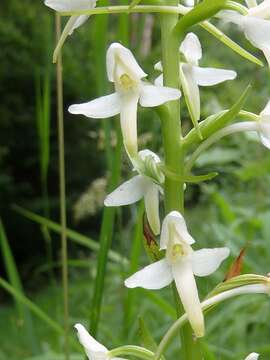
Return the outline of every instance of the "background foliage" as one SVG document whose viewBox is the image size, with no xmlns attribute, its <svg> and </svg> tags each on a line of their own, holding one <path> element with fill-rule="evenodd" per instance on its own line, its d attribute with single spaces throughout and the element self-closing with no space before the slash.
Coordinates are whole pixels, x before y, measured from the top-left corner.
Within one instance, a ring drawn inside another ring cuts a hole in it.
<svg viewBox="0 0 270 360">
<path fill-rule="evenodd" d="M 3 225 L 0 232 L 2 258 L 0 270 L 4 277 L 24 291 L 35 304 L 58 323 L 62 323 L 61 289 L 59 275 L 60 243 L 58 233 L 32 222 L 13 209 L 16 204 L 58 222 L 58 175 L 55 84 L 55 70 L 50 60 L 54 42 L 54 16 L 41 2 L 10 0 L 1 2 L 0 37 L 0 120 L 0 212 Z M 67 196 L 68 204 L 68 227 L 88 236 L 78 244 L 78 235 L 69 236 L 70 324 L 80 321 L 87 325 L 96 267 L 96 252 L 90 239 L 98 240 L 102 211 L 102 204 L 106 189 L 106 140 L 114 150 L 116 137 L 114 120 L 109 121 L 109 138 L 105 136 L 105 127 L 95 120 L 73 117 L 66 111 L 69 104 L 93 98 L 97 95 L 97 73 L 102 62 L 92 60 L 98 57 L 94 45 L 98 37 L 100 23 L 93 19 L 75 33 L 64 46 L 64 86 Z M 219 281 L 223 279 L 230 262 L 246 247 L 243 272 L 268 273 L 270 260 L 269 244 L 270 219 L 269 202 L 270 196 L 269 183 L 270 155 L 257 141 L 256 135 L 239 135 L 226 139 L 199 158 L 196 168 L 197 173 L 219 171 L 219 176 L 212 182 L 188 187 L 186 193 L 188 225 L 200 248 L 217 244 L 229 246 L 232 252 L 231 259 L 214 275 L 205 282 L 201 290 L 204 295 Z M 146 317 L 146 325 L 158 341 L 175 316 L 168 289 L 152 294 L 145 291 L 124 289 L 122 280 L 133 270 L 148 262 L 143 250 L 140 228 L 143 210 L 142 205 L 139 210 L 134 207 L 117 210 L 116 223 L 113 235 L 113 249 L 124 257 L 132 256 L 131 266 L 111 256 L 108 267 L 99 333 L 99 339 L 110 347 L 127 342 L 141 343 L 142 317 Z M 241 359 L 251 351 L 261 352 L 263 360 L 269 358 L 269 302 L 259 296 L 235 299 L 221 306 L 215 316 L 209 316 L 207 322 L 208 359 L 215 353 L 217 359 Z M 1 289 L 0 359 L 61 359 L 62 337 L 39 315 L 35 316 Z M 247 110 L 258 112 L 263 108 L 269 97 L 268 69 L 262 69 L 243 60 L 201 30 L 195 28 L 202 42 L 204 53 L 202 65 L 235 69 L 238 73 L 238 81 L 228 82 L 217 87 L 202 90 L 202 118 L 234 104 L 249 81 L 253 84 L 252 93 L 246 106 Z M 157 18 L 150 15 L 131 15 L 129 35 L 132 48 L 152 80 L 157 75 L 151 66 L 160 59 L 159 32 Z M 140 109 L 139 119 L 140 144 L 158 152 L 161 146 L 160 127 L 157 117 L 150 110 Z M 110 17 L 108 42 L 117 41 L 120 34 L 115 30 L 119 16 Z M 226 25 L 223 30 L 255 54 L 255 51 L 237 32 Z M 130 176 L 128 161 L 122 154 L 122 180 Z M 83 359 L 75 340 L 71 341 L 73 359 Z M 186 110 L 183 106 L 184 125 L 187 131 L 190 125 Z M 44 137 L 44 125 L 48 133 Z"/>
</svg>

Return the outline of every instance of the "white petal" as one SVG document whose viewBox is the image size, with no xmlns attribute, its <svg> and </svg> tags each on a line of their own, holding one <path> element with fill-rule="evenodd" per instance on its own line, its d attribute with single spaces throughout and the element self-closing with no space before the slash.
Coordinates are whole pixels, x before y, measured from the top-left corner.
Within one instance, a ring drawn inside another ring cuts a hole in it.
<svg viewBox="0 0 270 360">
<path fill-rule="evenodd" d="M 166 249 L 169 241 L 169 227 L 173 224 L 175 228 L 178 234 L 178 235 L 181 239 L 183 241 L 190 245 L 194 243 L 195 241 L 188 232 L 185 220 L 183 216 L 178 212 L 176 211 L 172 211 L 165 217 L 163 221 L 160 239 L 160 249 Z"/>
<path fill-rule="evenodd" d="M 262 19 L 249 16 L 245 16 L 244 18 L 243 27 L 244 27 L 245 35 L 250 42 L 256 47 L 260 49 L 267 48 L 270 46 L 270 39 L 269 35 L 270 31 L 270 21 L 269 21 Z"/>
<path fill-rule="evenodd" d="M 202 337 L 204 334 L 204 319 L 199 297 L 197 287 L 193 273 L 191 263 L 187 259 L 183 259 L 173 264 L 172 269 L 173 276 L 174 278 L 179 295 L 191 326 L 194 332 L 197 337 Z"/>
<path fill-rule="evenodd" d="M 191 256 L 192 268 L 195 275 L 200 276 L 207 276 L 211 274 L 216 271 L 222 262 L 224 260 L 229 256 L 230 250 L 227 248 L 215 248 L 211 249 L 204 249 L 198 250 L 193 252 Z"/>
<path fill-rule="evenodd" d="M 166 87 L 150 85 L 143 85 L 141 90 L 140 97 L 140 102 L 141 106 L 146 107 L 153 107 L 158 106 L 167 102 L 170 101 L 179 99 L 181 95 L 181 92 L 177 89 Z"/>
<path fill-rule="evenodd" d="M 147 289 L 152 289 L 154 290 L 163 288 L 167 286 L 171 283 L 173 279 L 172 275 L 171 268 L 166 259 L 161 260 L 156 262 L 145 267 L 141 270 L 137 272 L 125 280 L 125 286 L 129 288 L 141 287 Z"/>
<path fill-rule="evenodd" d="M 184 55 L 187 61 L 187 62 L 192 64 L 197 65 L 202 56 L 202 50 L 200 42 L 198 36 L 193 33 L 188 33 L 185 38 L 180 47 L 180 50 Z"/>
<path fill-rule="evenodd" d="M 87 355 L 90 360 L 96 359 L 105 360 L 106 358 L 106 354 L 108 353 L 108 349 L 104 346 L 95 340 L 87 331 L 84 326 L 80 324 L 77 324 L 74 326 L 78 332 L 77 334 L 80 342 L 84 348 Z"/>
<path fill-rule="evenodd" d="M 117 66 L 117 62 L 120 62 L 122 67 L 123 65 L 126 69 L 128 74 L 135 78 L 141 79 L 147 75 L 141 68 L 138 64 L 134 56 L 130 50 L 118 43 L 112 43 L 108 49 L 106 58 L 107 68 L 107 72 L 109 81 L 114 82 L 114 75 L 115 67 Z"/>
<path fill-rule="evenodd" d="M 260 4 L 249 9 L 249 16 L 259 17 L 260 18 L 269 19 L 270 15 L 270 0 L 266 0 L 260 3 Z"/>
<path fill-rule="evenodd" d="M 120 206 L 132 204 L 142 199 L 145 194 L 152 185 L 152 182 L 148 178 L 138 175 L 125 182 L 107 196 L 104 202 L 104 205 L 109 207 L 116 206 Z"/>
<path fill-rule="evenodd" d="M 270 114 L 268 115 L 261 115 L 258 122 L 259 131 L 259 135 L 264 146 L 270 149 Z M 269 111 L 267 110 L 265 109 L 265 111 Z"/>
<path fill-rule="evenodd" d="M 199 86 L 210 86 L 215 85 L 228 80 L 232 80 L 236 78 L 237 74 L 235 71 L 222 69 L 210 68 L 202 68 L 197 66 L 193 66 L 193 74 L 196 81 Z"/>
<path fill-rule="evenodd" d="M 157 86 L 163 86 L 163 74 L 160 75 L 155 79 L 154 84 Z"/>
<path fill-rule="evenodd" d="M 244 359 L 247 360 L 257 360 L 259 358 L 259 354 L 254 352 L 250 354 Z"/>
<path fill-rule="evenodd" d="M 180 73 L 181 83 L 187 106 L 194 126 L 197 126 L 198 122 L 200 118 L 200 97 L 199 88 L 197 83 L 194 77 L 193 72 L 192 65 L 186 64 L 182 64 L 180 67 Z"/>
<path fill-rule="evenodd" d="M 90 9 L 95 6 L 96 2 L 97 1 L 85 0 L 45 0 L 45 5 L 57 11 L 61 12 L 65 12 L 77 10 L 86 10 Z"/>
<path fill-rule="evenodd" d="M 121 106 L 119 95 L 117 93 L 113 93 L 113 94 L 101 97 L 86 103 L 78 104 L 71 105 L 68 110 L 71 114 L 79 114 L 84 115 L 91 118 L 107 118 L 119 114 Z"/>
<path fill-rule="evenodd" d="M 261 115 L 270 115 L 270 100 L 269 100 L 266 105 L 265 107 L 260 114 Z"/>
<path fill-rule="evenodd" d="M 130 95 L 129 93 L 121 96 L 121 104 L 120 119 L 121 127 L 123 138 L 124 145 L 128 154 L 131 158 L 136 156 L 138 151 L 137 138 L 137 118 L 138 96 L 132 93 Z"/>
<path fill-rule="evenodd" d="M 144 150 L 139 151 L 139 154 L 140 158 L 144 161 L 146 158 L 147 157 L 151 156 L 154 160 L 156 163 L 160 163 L 160 159 L 159 156 L 152 151 L 148 149 L 144 149 Z"/>
<path fill-rule="evenodd" d="M 144 196 L 146 215 L 151 228 L 154 234 L 157 235 L 160 233 L 160 227 L 159 206 L 159 186 L 153 183 L 145 194 Z"/>
</svg>

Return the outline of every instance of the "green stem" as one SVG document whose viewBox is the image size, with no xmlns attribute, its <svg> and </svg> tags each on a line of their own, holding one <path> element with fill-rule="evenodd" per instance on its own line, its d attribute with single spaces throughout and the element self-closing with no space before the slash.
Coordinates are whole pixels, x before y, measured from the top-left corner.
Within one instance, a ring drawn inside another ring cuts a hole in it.
<svg viewBox="0 0 270 360">
<path fill-rule="evenodd" d="M 179 101 L 172 101 L 167 105 L 168 109 L 166 117 L 161 117 L 162 123 L 162 131 L 164 148 L 165 162 L 166 167 L 177 175 L 183 175 L 183 152 L 180 143 L 181 136 L 180 107 L 180 102 Z M 178 49 L 179 45 L 171 35 L 173 29 L 178 21 L 178 15 L 160 15 L 161 23 L 161 34 L 162 56 L 162 61 L 164 76 L 164 85 L 179 89 L 180 88 L 179 71 L 179 53 Z M 165 210 L 166 214 L 174 210 L 183 212 L 184 208 L 183 184 L 178 181 L 165 177 Z"/>
<path fill-rule="evenodd" d="M 175 101 L 168 104 L 168 112 L 162 112 L 168 116 L 161 116 L 162 122 L 162 129 L 164 149 L 165 159 L 165 166 L 176 175 L 183 176 L 184 153 L 181 144 L 181 138 L 182 134 L 180 116 L 180 101 Z M 166 86 L 169 86 L 180 89 L 179 70 L 179 44 L 178 39 L 172 36 L 172 32 L 178 22 L 178 16 L 174 15 L 161 15 L 162 58 L 163 71 L 164 75 L 164 82 Z M 165 210 L 166 214 L 174 210 L 184 213 L 184 184 L 178 180 L 172 179 L 166 176 L 164 189 L 165 197 Z M 190 327 L 186 326 L 181 332 L 182 351 L 184 351 L 184 358 L 187 360 L 200 360 L 202 356 L 198 356 L 198 346 L 193 341 L 193 335 Z M 183 313 L 183 308 L 177 290 L 173 284 L 173 290 L 178 317 Z M 173 0 L 171 0 L 170 5 L 174 5 Z M 192 341 L 194 346 L 189 346 Z"/>
<path fill-rule="evenodd" d="M 132 356 L 145 360 L 152 360 L 154 356 L 154 353 L 142 347 L 131 345 L 125 345 L 127 346 L 122 346 L 114 349 L 109 352 L 110 356 L 110 358 L 112 358 L 120 356 Z"/>
<path fill-rule="evenodd" d="M 64 341 L 65 359 L 69 360 L 69 343 L 68 339 L 69 329 L 69 315 L 68 292 L 68 262 L 67 245 L 66 222 L 66 217 L 65 172 L 64 143 L 63 100 L 63 89 L 62 66 L 62 61 L 61 52 L 59 54 L 57 65 L 57 100 L 58 122 L 58 136 L 59 158 L 59 176 L 60 198 L 60 211 L 61 233 L 62 262 L 62 277 L 64 304 Z M 57 42 L 59 41 L 61 34 L 61 17 L 58 15 L 56 15 L 56 34 Z"/>
</svg>

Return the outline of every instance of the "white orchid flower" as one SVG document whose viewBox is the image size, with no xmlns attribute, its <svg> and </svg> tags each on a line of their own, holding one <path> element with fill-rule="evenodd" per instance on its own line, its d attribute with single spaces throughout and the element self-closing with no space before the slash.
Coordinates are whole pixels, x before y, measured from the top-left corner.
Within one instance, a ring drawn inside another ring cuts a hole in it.
<svg viewBox="0 0 270 360">
<path fill-rule="evenodd" d="M 81 10 L 90 10 L 96 6 L 96 0 L 45 0 L 45 5 L 59 12 L 69 12 Z M 71 16 L 64 29 L 54 52 L 53 58 L 53 62 L 56 62 L 59 53 L 68 35 L 71 35 L 75 29 L 79 27 L 87 21 L 90 15 L 82 15 L 78 16 L 74 15 L 75 16 Z"/>
<path fill-rule="evenodd" d="M 160 233 L 159 201 L 159 192 L 162 190 L 159 184 L 164 182 L 164 175 L 158 170 L 156 165 L 160 164 L 160 159 L 156 154 L 147 149 L 139 152 L 139 157 L 142 162 L 139 167 L 135 165 L 135 169 L 140 173 L 121 185 L 106 197 L 104 204 L 106 206 L 120 206 L 132 204 L 144 198 L 146 214 L 150 226 L 154 234 L 157 235 Z"/>
<path fill-rule="evenodd" d="M 258 360 L 259 356 L 259 354 L 254 352 L 250 354 L 244 359 L 247 360 Z"/>
<path fill-rule="evenodd" d="M 229 249 L 225 248 L 203 249 L 194 251 L 191 246 L 195 241 L 188 232 L 185 220 L 179 212 L 173 211 L 166 216 L 163 222 L 161 233 L 160 248 L 166 250 L 166 254 L 165 258 L 147 266 L 130 277 L 125 281 L 125 285 L 130 288 L 141 287 L 148 289 L 160 289 L 168 285 L 174 280 L 185 311 L 196 336 L 200 337 L 204 335 L 204 320 L 194 275 L 199 276 L 206 276 L 211 274 L 218 268 L 222 261 L 228 257 L 229 253 Z"/>
<path fill-rule="evenodd" d="M 249 8 L 247 15 L 242 15 L 236 12 L 232 11 L 225 11 L 221 12 L 220 17 L 224 19 L 233 23 L 237 24 L 244 33 L 246 37 L 255 47 L 259 49 L 263 52 L 265 56 L 269 66 L 270 66 L 270 39 L 269 35 L 270 31 L 270 0 L 265 0 L 257 6 L 257 1 L 251 1 L 245 0 Z"/>
<path fill-rule="evenodd" d="M 78 337 L 81 344 L 84 348 L 87 356 L 89 360 L 126 360 L 121 358 L 111 357 L 108 349 L 93 338 L 88 332 L 83 325 L 77 323 L 74 327 L 76 328 Z"/>
<path fill-rule="evenodd" d="M 152 85 L 142 80 L 146 75 L 137 62 L 131 51 L 118 43 L 112 43 L 107 52 L 107 73 L 109 81 L 114 83 L 116 92 L 110 95 L 104 96 L 87 103 L 69 106 L 69 111 L 73 114 L 82 114 L 91 118 L 106 118 L 114 116 L 120 113 L 120 119 L 124 142 L 127 152 L 131 158 L 137 155 L 137 111 L 138 101 L 142 107 L 153 107 L 158 106 L 172 100 L 176 100 L 180 98 L 181 94 L 179 90 L 167 87 L 157 86 Z"/>
<path fill-rule="evenodd" d="M 261 112 L 257 121 L 257 131 L 260 137 L 262 144 L 269 149 L 270 149 L 270 102 L 269 100 L 266 106 L 262 112 Z"/>
<path fill-rule="evenodd" d="M 197 127 L 200 116 L 200 99 L 199 86 L 212 86 L 228 80 L 233 80 L 237 76 L 236 71 L 213 68 L 199 67 L 199 61 L 202 57 L 202 48 L 198 37 L 193 33 L 188 33 L 182 43 L 179 49 L 181 58 L 180 63 L 180 81 L 184 94 L 186 102 L 193 124 Z M 156 80 L 156 84 L 161 85 L 163 84 L 163 75 L 160 75 Z M 161 61 L 155 65 L 155 69 L 162 71 Z"/>
</svg>

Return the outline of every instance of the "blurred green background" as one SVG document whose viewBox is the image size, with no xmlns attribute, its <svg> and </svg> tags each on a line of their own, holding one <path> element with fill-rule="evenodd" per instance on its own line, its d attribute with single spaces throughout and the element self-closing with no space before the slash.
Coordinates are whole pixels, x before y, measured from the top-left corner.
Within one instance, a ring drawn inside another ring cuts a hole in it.
<svg viewBox="0 0 270 360">
<path fill-rule="evenodd" d="M 34 212 L 59 224 L 59 201 L 55 66 L 50 63 L 54 44 L 54 14 L 39 1 L 3 0 L 0 5 L 0 147 L 0 211 L 2 222 L 0 227 L 1 253 L 0 271 L 2 276 L 21 291 L 46 314 L 61 326 L 63 321 L 59 232 L 40 219 L 33 218 Z M 91 19 L 68 39 L 63 50 L 66 182 L 68 227 L 78 232 L 68 234 L 70 326 L 79 321 L 88 326 L 97 260 L 97 253 L 104 199 L 116 146 L 117 130 L 117 119 L 101 121 L 72 116 L 66 111 L 70 104 L 89 100 L 111 90 L 106 78 L 103 44 L 121 40 L 128 44 L 152 81 L 158 75 L 152 67 L 160 58 L 159 25 L 157 16 L 133 14 L 129 16 L 99 16 Z M 223 278 L 231 263 L 243 247 L 247 247 L 243 271 L 265 274 L 269 271 L 270 255 L 269 245 L 270 229 L 270 154 L 258 141 L 256 134 L 243 134 L 224 139 L 197 160 L 195 174 L 218 171 L 220 175 L 211 182 L 188 186 L 186 193 L 186 220 L 199 248 L 203 247 L 228 246 L 231 250 L 231 256 L 213 276 L 198 281 L 203 298 Z M 124 278 L 131 272 L 148 263 L 142 244 L 141 228 L 143 209 L 142 205 L 117 209 L 112 237 L 112 249 L 122 256 L 111 255 L 107 268 L 98 339 L 110 348 L 127 343 L 141 344 L 141 317 L 157 342 L 174 319 L 174 307 L 169 288 L 153 293 L 140 290 L 126 290 L 123 285 Z M 207 316 L 207 335 L 203 341 L 203 346 L 208 359 L 242 359 L 252 350 L 262 354 L 262 359 L 270 359 L 270 314 L 269 301 L 263 296 L 250 296 L 232 300 L 218 307 L 216 312 Z M 0 291 L 0 359 L 63 359 L 62 334 L 38 314 L 34 313 L 5 291 L 2 284 Z M 233 69 L 238 72 L 238 80 L 201 90 L 202 118 L 231 106 L 240 96 L 248 83 L 252 83 L 252 91 L 244 109 L 259 113 L 269 99 L 269 70 L 252 64 L 241 58 L 198 27 L 193 29 L 200 37 L 204 53 L 201 65 Z M 139 109 L 140 148 L 149 148 L 162 154 L 159 118 L 149 109 Z M 223 25 L 224 32 L 257 56 L 262 57 L 233 26 Z M 122 148 L 121 165 L 121 182 L 131 176 L 131 168 Z M 84 359 L 76 344 L 75 334 L 71 331 L 71 345 L 72 359 Z M 190 126 L 187 110 L 183 102 L 183 125 L 186 133 Z M 168 358 L 176 359 L 177 341 L 170 350 Z M 122 257 L 132 259 L 131 264 L 121 261 Z M 18 206 L 32 211 L 26 214 Z"/>
</svg>

